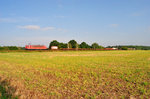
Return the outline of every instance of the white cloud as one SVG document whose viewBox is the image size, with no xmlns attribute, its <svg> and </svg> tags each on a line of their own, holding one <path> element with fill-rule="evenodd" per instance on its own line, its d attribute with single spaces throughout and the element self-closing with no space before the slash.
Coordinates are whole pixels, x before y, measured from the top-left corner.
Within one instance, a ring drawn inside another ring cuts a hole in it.
<svg viewBox="0 0 150 99">
<path fill-rule="evenodd" d="M 54 30 L 56 28 L 54 27 L 47 27 L 43 28 L 40 28 L 45 31 L 50 30 Z"/>
<path fill-rule="evenodd" d="M 115 28 L 119 26 L 119 24 L 110 24 L 110 26 Z"/>
<path fill-rule="evenodd" d="M 24 26 L 18 26 L 19 28 L 31 30 L 39 30 L 40 28 L 40 26 L 36 25 L 28 25 Z"/>
<path fill-rule="evenodd" d="M 65 29 L 53 27 L 49 26 L 50 27 L 41 27 L 37 25 L 27 25 L 23 26 L 17 26 L 18 28 L 23 29 L 31 30 L 35 30 L 48 31 L 53 31 L 51 30 L 62 32 L 67 32 L 67 30 Z"/>
</svg>

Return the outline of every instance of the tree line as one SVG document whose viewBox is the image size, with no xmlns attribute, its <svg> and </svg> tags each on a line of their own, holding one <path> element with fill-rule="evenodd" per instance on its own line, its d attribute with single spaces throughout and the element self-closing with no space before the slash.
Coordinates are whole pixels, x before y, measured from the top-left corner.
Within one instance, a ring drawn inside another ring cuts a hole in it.
<svg viewBox="0 0 150 99">
<path fill-rule="evenodd" d="M 49 47 L 50 49 L 52 45 L 53 46 L 58 46 L 59 49 L 64 48 L 88 48 L 99 49 L 103 49 L 105 48 L 97 43 L 94 43 L 90 45 L 85 42 L 83 42 L 80 44 L 76 43 L 78 42 L 74 40 L 71 40 L 67 43 L 58 42 L 57 40 L 54 40 L 50 42 Z"/>
<path fill-rule="evenodd" d="M 0 46 L 0 50 L 23 50 L 25 48 L 23 47 L 11 46 Z"/>
<path fill-rule="evenodd" d="M 49 50 L 51 47 L 52 46 L 58 46 L 59 49 L 68 48 L 76 48 L 91 49 L 89 48 L 96 49 L 104 49 L 104 47 L 100 45 L 97 43 L 93 43 L 90 45 L 85 42 L 83 42 L 79 44 L 78 45 L 77 41 L 73 40 L 71 40 L 67 43 L 59 42 L 56 40 L 52 40 L 54 41 L 51 41 L 49 45 Z M 150 46 L 145 46 L 131 45 L 118 45 L 114 46 L 107 46 L 106 48 L 116 48 L 120 50 L 130 50 L 128 49 L 135 50 L 150 50 Z M 10 46 L 0 46 L 0 50 L 22 50 L 26 49 L 24 47 Z"/>
<path fill-rule="evenodd" d="M 121 50 L 126 50 L 130 49 L 137 50 L 150 50 L 150 46 L 144 46 L 130 45 L 119 45 L 115 46 L 109 46 L 106 48 L 117 48 Z"/>
</svg>

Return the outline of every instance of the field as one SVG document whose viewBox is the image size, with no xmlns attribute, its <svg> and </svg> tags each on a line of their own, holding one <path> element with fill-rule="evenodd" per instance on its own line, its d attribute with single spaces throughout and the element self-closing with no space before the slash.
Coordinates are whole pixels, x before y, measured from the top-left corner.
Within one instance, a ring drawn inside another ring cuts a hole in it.
<svg viewBox="0 0 150 99">
<path fill-rule="evenodd" d="M 51 98 L 71 98 L 69 99 L 78 98 L 87 98 L 91 99 L 100 98 L 123 98 L 121 99 L 128 98 L 150 98 L 150 51 L 66 51 L 62 52 L 0 52 L 0 92 L 1 92 L 0 96 L 6 98 L 29 98 L 34 99 L 38 98 L 42 99 Z"/>
</svg>

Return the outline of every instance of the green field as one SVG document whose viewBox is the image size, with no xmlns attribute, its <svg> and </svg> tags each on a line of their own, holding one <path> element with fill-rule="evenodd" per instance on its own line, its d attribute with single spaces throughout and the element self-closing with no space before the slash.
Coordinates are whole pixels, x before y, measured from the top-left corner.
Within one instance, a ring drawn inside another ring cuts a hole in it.
<svg viewBox="0 0 150 99">
<path fill-rule="evenodd" d="M 19 98 L 45 98 L 91 98 L 89 99 L 102 98 L 150 98 L 150 51 L 67 51 L 63 52 L 0 52 L 0 83 L 1 97 L 12 97 L 16 96 Z"/>
</svg>

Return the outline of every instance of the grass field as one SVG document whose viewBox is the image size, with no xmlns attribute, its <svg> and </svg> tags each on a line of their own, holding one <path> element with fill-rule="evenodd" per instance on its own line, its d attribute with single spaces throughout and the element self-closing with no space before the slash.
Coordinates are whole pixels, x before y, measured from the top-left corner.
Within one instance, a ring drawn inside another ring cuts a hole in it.
<svg viewBox="0 0 150 99">
<path fill-rule="evenodd" d="M 150 98 L 150 51 L 67 51 L 63 52 L 6 52 L 0 53 L 0 84 L 1 97 L 13 97 L 17 96 L 19 98 L 52 98 L 91 98 L 89 99 L 102 98 Z"/>
</svg>

